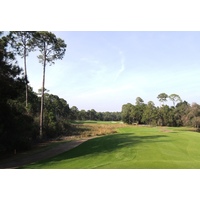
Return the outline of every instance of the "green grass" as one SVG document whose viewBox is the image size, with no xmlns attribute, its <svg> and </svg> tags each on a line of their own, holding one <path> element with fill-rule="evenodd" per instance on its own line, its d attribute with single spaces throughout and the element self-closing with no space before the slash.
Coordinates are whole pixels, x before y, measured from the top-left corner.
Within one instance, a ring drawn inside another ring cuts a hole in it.
<svg viewBox="0 0 200 200">
<path fill-rule="evenodd" d="M 42 168 L 47 169 L 93 169 L 97 168 L 112 169 L 194 169 L 192 168 L 200 169 L 200 133 L 195 132 L 187 128 L 152 127 L 126 126 L 128 127 L 119 128 L 117 134 L 113 134 L 92 139 L 71 150 L 50 159 L 23 167 L 26 168 L 34 168 L 38 169 Z"/>
</svg>

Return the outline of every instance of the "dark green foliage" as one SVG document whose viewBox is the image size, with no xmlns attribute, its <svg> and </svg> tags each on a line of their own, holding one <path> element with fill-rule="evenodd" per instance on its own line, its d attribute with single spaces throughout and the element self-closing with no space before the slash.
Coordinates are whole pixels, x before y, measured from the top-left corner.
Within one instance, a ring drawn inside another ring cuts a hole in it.
<svg viewBox="0 0 200 200">
<path fill-rule="evenodd" d="M 144 101 L 139 97 L 137 97 L 136 100 L 136 105 L 132 105 L 131 103 L 126 104 L 122 106 L 122 121 L 129 124 L 136 123 L 140 123 L 138 124 L 144 123 L 142 122 L 146 120 L 143 118 L 143 114 L 146 107 L 147 106 L 143 103 Z"/>
<path fill-rule="evenodd" d="M 4 37 L 4 39 L 0 39 L 0 109 L 0 149 L 1 151 L 17 149 L 24 149 L 29 147 L 33 137 L 34 133 L 33 118 L 25 114 L 24 102 L 20 101 L 22 92 L 25 88 L 25 80 L 20 77 L 22 70 L 17 66 L 13 64 L 14 57 L 8 52 L 6 51 L 7 41 Z"/>
<path fill-rule="evenodd" d="M 194 103 L 190 105 L 185 101 L 182 102 L 181 98 L 177 94 L 173 94 L 168 97 L 173 101 L 173 106 L 170 107 L 170 106 L 162 104 L 160 107 L 155 107 L 155 104 L 151 101 L 148 102 L 148 104 L 144 104 L 143 100 L 139 97 L 136 98 L 136 105 L 133 105 L 129 103 L 123 105 L 122 108 L 122 121 L 128 124 L 138 123 L 141 124 L 165 126 L 171 126 L 175 127 L 184 126 L 192 126 L 198 129 L 199 129 L 200 125 L 200 105 Z M 163 103 L 163 102 L 167 101 L 168 95 L 164 93 L 160 93 L 157 98 Z M 175 102 L 180 102 L 175 106 Z"/>
<path fill-rule="evenodd" d="M 65 134 L 69 126 L 69 123 L 67 122 L 70 112 L 69 106 L 65 100 L 55 95 L 51 94 L 45 93 L 45 99 L 44 118 L 44 128 L 46 137 L 50 138 L 60 136 L 58 135 Z"/>
<path fill-rule="evenodd" d="M 23 57 L 28 55 L 23 53 L 23 51 L 18 41 L 18 34 L 21 34 L 21 32 L 13 32 L 6 36 L 0 39 L 0 152 L 7 151 L 22 150 L 30 148 L 32 144 L 39 141 L 39 118 L 41 98 L 34 92 L 31 87 L 27 86 L 27 80 L 23 75 L 23 70 L 18 66 L 14 56 L 15 52 L 19 54 Z M 46 94 L 45 109 L 45 123 L 46 139 L 58 136 L 62 134 L 65 134 L 67 129 L 69 129 L 69 124 L 67 121 L 69 114 L 69 106 L 65 100 L 61 99 L 57 96 L 50 94 Z M 28 104 L 26 104 L 26 96 L 25 91 L 26 86 L 29 98 Z M 54 58 L 55 59 L 62 57 L 61 53 L 58 57 Z M 59 47 L 55 47 L 54 51 L 55 50 Z M 12 47 L 13 51 L 9 49 Z M 30 49 L 32 47 L 29 45 Z"/>
<path fill-rule="evenodd" d="M 72 106 L 70 109 L 70 112 L 69 119 L 73 121 L 74 120 L 85 120 L 102 121 L 121 121 L 121 112 L 98 112 L 93 109 L 87 111 L 83 110 L 80 110 L 80 112 L 76 106 Z"/>
<path fill-rule="evenodd" d="M 147 105 L 145 107 L 142 117 L 142 122 L 149 125 L 156 125 L 158 120 L 158 110 L 156 106 L 155 108 L 155 104 L 151 101 L 149 101 Z"/>
<path fill-rule="evenodd" d="M 121 117 L 122 115 L 122 121 L 128 124 L 132 124 L 134 122 L 133 113 L 134 106 L 130 103 L 128 103 L 122 106 L 122 112 Z"/>
</svg>

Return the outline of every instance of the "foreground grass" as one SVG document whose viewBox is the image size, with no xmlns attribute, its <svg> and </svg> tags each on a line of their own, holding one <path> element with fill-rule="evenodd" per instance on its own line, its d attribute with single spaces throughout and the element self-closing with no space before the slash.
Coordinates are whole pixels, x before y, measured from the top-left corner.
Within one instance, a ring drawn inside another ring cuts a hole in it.
<svg viewBox="0 0 200 200">
<path fill-rule="evenodd" d="M 186 128 L 151 127 L 140 127 L 128 126 L 126 127 L 118 128 L 118 133 L 99 137 L 90 140 L 71 150 L 50 159 L 23 167 L 26 168 L 34 168 L 38 169 L 42 168 L 47 169 L 60 169 L 64 168 L 79 169 L 83 168 L 86 169 L 104 168 L 109 169 L 152 169 L 191 169 L 193 168 L 200 169 L 200 134 Z"/>
</svg>

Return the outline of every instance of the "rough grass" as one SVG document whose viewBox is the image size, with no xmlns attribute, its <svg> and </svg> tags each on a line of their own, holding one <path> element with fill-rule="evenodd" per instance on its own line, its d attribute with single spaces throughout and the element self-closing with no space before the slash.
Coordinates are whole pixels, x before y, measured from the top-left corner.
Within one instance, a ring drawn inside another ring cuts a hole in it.
<svg viewBox="0 0 200 200">
<path fill-rule="evenodd" d="M 191 129 L 185 128 L 152 127 L 127 126 L 121 125 L 124 127 L 117 127 L 118 130 L 116 134 L 111 134 L 95 138 L 90 140 L 71 150 L 50 159 L 27 166 L 24 168 L 36 168 L 65 169 L 69 168 L 74 169 L 92 169 L 96 168 L 117 169 L 194 169 L 192 168 L 200 169 L 200 134 Z M 96 127 L 98 133 L 98 129 L 103 130 L 103 127 L 99 128 Z"/>
<path fill-rule="evenodd" d="M 120 123 L 105 122 L 89 121 L 79 121 L 73 124 L 72 123 L 73 128 L 70 132 L 71 136 L 82 138 L 85 137 L 91 137 L 105 135 L 116 133 L 117 133 L 118 128 L 124 127 L 127 126 L 127 125 Z"/>
</svg>

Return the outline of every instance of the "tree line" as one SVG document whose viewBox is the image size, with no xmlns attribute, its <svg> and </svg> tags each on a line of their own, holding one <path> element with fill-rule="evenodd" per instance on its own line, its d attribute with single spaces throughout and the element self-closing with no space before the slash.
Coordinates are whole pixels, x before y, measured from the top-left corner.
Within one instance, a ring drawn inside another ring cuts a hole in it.
<svg viewBox="0 0 200 200">
<path fill-rule="evenodd" d="M 146 105 L 144 102 L 142 98 L 137 96 L 135 104 L 128 103 L 123 105 L 122 108 L 122 114 L 121 112 L 122 120 L 123 122 L 129 124 L 145 124 L 149 125 L 168 126 L 172 126 L 176 127 L 181 126 L 192 126 L 198 129 L 199 131 L 200 125 L 200 105 L 196 103 L 192 103 L 191 105 L 186 101 L 182 101 L 179 95 L 175 94 L 167 95 L 166 93 L 162 93 L 157 96 L 157 97 L 160 102 L 160 106 L 155 106 L 154 101 L 149 101 Z M 171 100 L 173 102 L 173 106 L 166 105 L 167 100 Z"/>
<path fill-rule="evenodd" d="M 87 111 L 85 110 L 80 110 L 80 112 L 76 106 L 72 106 L 70 110 L 71 112 L 70 116 L 70 120 L 88 120 L 105 121 L 121 121 L 121 112 L 98 112 L 93 109 Z"/>
<path fill-rule="evenodd" d="M 65 53 L 67 45 L 65 43 L 62 39 L 56 37 L 53 33 L 45 31 L 38 32 L 34 31 L 11 31 L 6 35 L 2 32 L 0 32 L 0 152 L 5 151 L 28 149 L 35 143 L 51 138 L 54 138 L 64 134 L 69 134 L 71 127 L 70 121 L 77 120 L 102 120 L 109 121 L 120 120 L 121 118 L 120 112 L 113 113 L 107 112 L 97 112 L 93 109 L 87 111 L 83 110 L 79 111 L 77 107 L 73 106 L 70 108 L 66 100 L 59 97 L 57 95 L 51 94 L 45 88 L 45 72 L 47 65 L 52 65 L 58 59 L 62 59 Z M 41 87 L 36 94 L 33 89 L 29 84 L 27 58 L 31 52 L 38 50 L 38 61 L 40 62 L 43 69 L 43 77 L 41 81 Z M 17 62 L 16 56 L 20 56 L 23 61 L 23 67 L 20 67 Z"/>
</svg>

